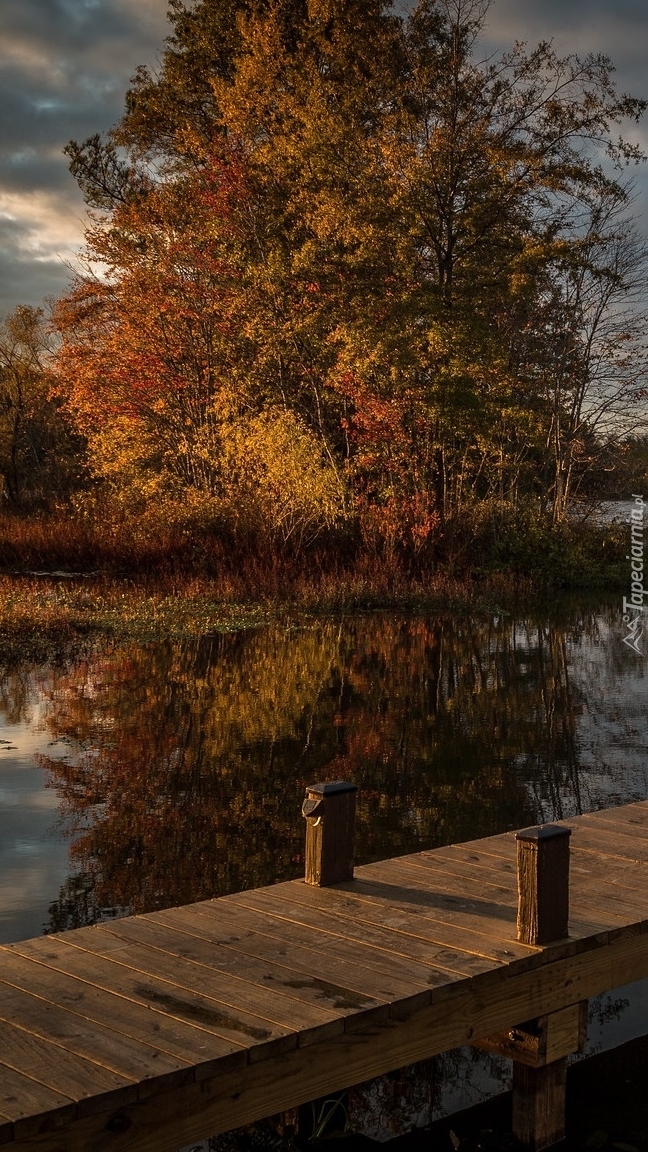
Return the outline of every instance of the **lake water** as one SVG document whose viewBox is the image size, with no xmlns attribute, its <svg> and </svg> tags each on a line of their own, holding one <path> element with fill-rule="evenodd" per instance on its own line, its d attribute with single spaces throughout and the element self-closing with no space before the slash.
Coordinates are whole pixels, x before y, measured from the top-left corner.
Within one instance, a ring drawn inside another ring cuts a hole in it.
<svg viewBox="0 0 648 1152">
<path fill-rule="evenodd" d="M 142 912 L 302 875 L 304 826 L 300 811 L 306 784 L 344 777 L 360 785 L 356 858 L 358 863 L 485 835 L 648 797 L 648 659 L 625 647 L 620 603 L 562 603 L 541 611 L 483 617 L 387 614 L 320 620 L 181 641 L 108 646 L 65 665 L 6 668 L 0 684 L 0 940 L 5 942 L 93 922 L 126 912 Z M 613 1043 L 648 1030 L 648 1008 L 643 984 L 604 1033 L 595 1024 L 593 1044 Z M 470 1103 L 458 1079 L 448 1096 L 446 1106 Z"/>
</svg>

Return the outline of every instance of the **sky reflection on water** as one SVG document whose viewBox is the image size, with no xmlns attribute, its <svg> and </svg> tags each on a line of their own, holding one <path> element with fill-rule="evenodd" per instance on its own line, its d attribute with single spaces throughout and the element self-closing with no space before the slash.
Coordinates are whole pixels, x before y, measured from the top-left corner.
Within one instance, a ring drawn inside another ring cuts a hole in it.
<svg viewBox="0 0 648 1152">
<path fill-rule="evenodd" d="M 46 787 L 48 773 L 34 761 L 38 753 L 53 754 L 49 739 L 39 724 L 38 692 L 35 683 L 20 713 L 25 719 L 12 723 L 5 710 L 0 723 L 0 941 L 4 942 L 39 935 L 48 921 L 48 909 L 52 894 L 64 883 L 69 872 L 68 841 L 58 823 L 59 799 L 55 791 Z"/>
</svg>

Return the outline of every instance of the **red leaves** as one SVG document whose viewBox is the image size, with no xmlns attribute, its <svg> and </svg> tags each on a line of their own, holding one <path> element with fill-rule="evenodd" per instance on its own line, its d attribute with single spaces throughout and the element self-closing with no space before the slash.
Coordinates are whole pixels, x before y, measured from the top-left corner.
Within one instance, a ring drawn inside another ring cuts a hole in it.
<svg viewBox="0 0 648 1152">
<path fill-rule="evenodd" d="M 110 280 L 92 279 L 82 280 L 57 307 L 56 322 L 62 341 L 57 367 L 60 385 L 69 397 L 69 406 L 85 433 L 101 428 L 115 415 L 145 420 L 160 431 L 172 416 L 180 429 L 201 420 L 214 395 L 215 379 L 228 373 L 240 357 L 241 271 L 236 259 L 236 216 L 240 213 L 245 193 L 242 164 L 234 154 L 228 158 L 211 156 L 202 169 L 183 179 L 159 185 L 145 197 L 115 209 L 109 227 L 90 234 L 91 250 L 111 269 Z"/>
<path fill-rule="evenodd" d="M 353 415 L 344 422 L 354 447 L 355 505 L 366 542 L 405 550 L 416 555 L 430 541 L 440 521 L 436 503 L 431 452 L 434 438 L 431 414 L 426 408 L 423 398 L 410 387 L 383 396 L 358 374 L 348 371 L 341 376 L 337 384 L 354 406 Z"/>
</svg>

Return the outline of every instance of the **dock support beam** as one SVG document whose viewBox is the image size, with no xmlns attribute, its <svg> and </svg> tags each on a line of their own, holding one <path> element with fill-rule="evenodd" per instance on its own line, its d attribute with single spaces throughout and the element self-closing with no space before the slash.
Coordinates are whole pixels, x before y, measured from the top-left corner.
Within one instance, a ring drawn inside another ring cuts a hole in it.
<svg viewBox="0 0 648 1152">
<path fill-rule="evenodd" d="M 305 882 L 317 886 L 326 886 L 353 879 L 356 799 L 357 785 L 344 781 L 313 784 L 307 787 L 302 812 L 306 821 Z"/>
<path fill-rule="evenodd" d="M 513 1065 L 513 1091 L 512 1132 L 525 1148 L 538 1152 L 560 1142 L 565 1136 L 566 1084 L 567 1056 L 539 1068 L 532 1068 L 515 1061 Z"/>
<path fill-rule="evenodd" d="M 582 1049 L 586 1041 L 588 1001 L 584 1000 L 560 1010 L 527 1022 L 506 1032 L 497 1033 L 480 1040 L 476 1047 L 513 1059 L 513 1131 L 524 1147 L 537 1152 L 559 1142 L 565 1135 L 565 1100 L 567 1056 Z"/>
</svg>

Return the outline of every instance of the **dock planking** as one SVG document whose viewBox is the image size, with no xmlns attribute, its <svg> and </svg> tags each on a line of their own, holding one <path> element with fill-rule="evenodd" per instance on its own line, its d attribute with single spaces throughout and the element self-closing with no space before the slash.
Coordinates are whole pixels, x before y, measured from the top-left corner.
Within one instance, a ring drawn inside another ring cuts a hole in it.
<svg viewBox="0 0 648 1152">
<path fill-rule="evenodd" d="M 476 1043 L 536 1018 L 559 1015 L 594 995 L 648 975 L 648 801 L 563 822 L 571 831 L 569 935 L 543 947 L 519 942 L 516 926 L 518 896 L 514 832 L 357 867 L 353 878 L 326 888 L 297 881 L 0 947 L 0 1145 L 9 1152 L 169 1152 L 196 1139 L 244 1124 L 465 1043 Z"/>
</svg>

